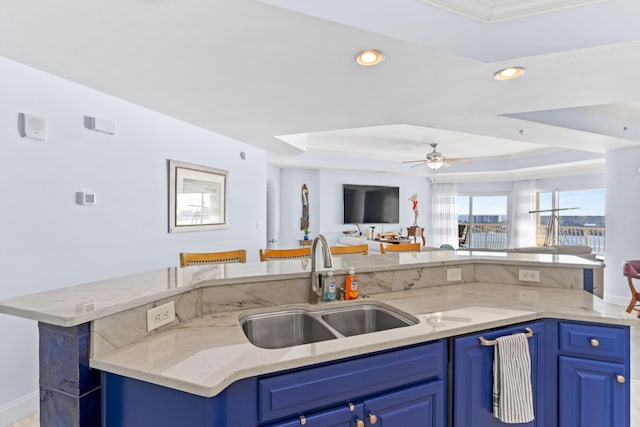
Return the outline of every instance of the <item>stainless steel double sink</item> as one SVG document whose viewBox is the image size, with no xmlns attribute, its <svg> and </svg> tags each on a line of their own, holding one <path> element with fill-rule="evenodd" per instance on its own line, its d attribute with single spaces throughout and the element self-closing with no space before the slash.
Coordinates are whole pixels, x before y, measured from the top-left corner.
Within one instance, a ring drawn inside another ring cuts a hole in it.
<svg viewBox="0 0 640 427">
<path fill-rule="evenodd" d="M 420 320 L 398 310 L 371 304 L 362 304 L 317 310 L 292 309 L 266 313 L 245 315 L 240 318 L 242 328 L 249 341 L 256 346 L 267 349 L 276 349 L 363 334 L 414 325 Z"/>
</svg>

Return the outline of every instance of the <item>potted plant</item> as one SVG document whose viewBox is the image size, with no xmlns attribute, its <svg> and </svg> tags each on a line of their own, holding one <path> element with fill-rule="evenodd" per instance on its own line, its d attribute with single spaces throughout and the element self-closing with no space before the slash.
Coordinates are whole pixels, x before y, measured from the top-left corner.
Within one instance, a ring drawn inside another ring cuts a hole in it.
<svg viewBox="0 0 640 427">
<path fill-rule="evenodd" d="M 309 236 L 310 232 L 308 228 L 305 228 L 304 231 L 304 240 L 309 240 Z"/>
</svg>

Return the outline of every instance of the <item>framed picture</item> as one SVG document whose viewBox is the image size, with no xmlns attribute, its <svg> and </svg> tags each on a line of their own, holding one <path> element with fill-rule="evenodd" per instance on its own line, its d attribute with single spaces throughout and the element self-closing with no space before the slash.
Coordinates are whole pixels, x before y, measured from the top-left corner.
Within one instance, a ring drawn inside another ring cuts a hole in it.
<svg viewBox="0 0 640 427">
<path fill-rule="evenodd" d="M 169 232 L 197 231 L 226 228 L 228 220 L 227 215 L 227 185 L 228 171 L 173 160 L 169 160 Z"/>
</svg>

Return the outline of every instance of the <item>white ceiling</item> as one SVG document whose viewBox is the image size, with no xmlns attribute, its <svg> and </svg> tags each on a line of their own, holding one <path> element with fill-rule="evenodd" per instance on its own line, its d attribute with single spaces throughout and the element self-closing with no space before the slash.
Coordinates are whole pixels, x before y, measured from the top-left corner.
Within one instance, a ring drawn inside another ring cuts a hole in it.
<svg viewBox="0 0 640 427">
<path fill-rule="evenodd" d="M 612 0 L 487 25 L 414 0 L 326 0 L 320 1 L 256 0 L 114 0 L 109 2 L 17 0 L 3 3 L 0 15 L 0 41 L 0 55 L 267 150 L 272 164 L 330 166 L 338 156 L 357 156 L 377 169 L 427 174 L 398 162 L 426 156 L 431 141 L 439 143 L 438 149 L 447 157 L 473 157 L 474 164 L 455 164 L 445 173 L 472 171 L 481 166 L 526 169 L 522 156 L 547 160 L 548 167 L 559 167 L 547 153 L 587 153 L 588 162 L 598 161 L 606 151 L 639 142 L 637 69 L 640 64 L 640 3 L 636 0 Z M 361 68 L 352 60 L 356 52 L 367 47 L 385 51 L 385 62 L 374 68 Z M 497 83 L 490 75 L 505 65 L 524 65 L 528 72 L 518 80 Z"/>
</svg>

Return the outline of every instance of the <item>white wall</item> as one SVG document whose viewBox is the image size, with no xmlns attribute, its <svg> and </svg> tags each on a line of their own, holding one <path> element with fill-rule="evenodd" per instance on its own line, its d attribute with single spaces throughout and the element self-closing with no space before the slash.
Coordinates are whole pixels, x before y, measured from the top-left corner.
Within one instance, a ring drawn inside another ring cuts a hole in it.
<svg viewBox="0 0 640 427">
<path fill-rule="evenodd" d="M 428 225 L 426 213 L 431 196 L 430 192 L 431 184 L 426 178 L 387 173 L 365 172 L 336 169 L 324 169 L 318 170 L 290 168 L 282 168 L 280 175 L 280 211 L 281 215 L 280 232 L 280 248 L 296 247 L 303 234 L 300 230 L 300 219 L 302 210 L 300 190 L 305 183 L 309 190 L 310 226 L 311 235 L 324 234 L 330 244 L 335 244 L 344 230 L 355 229 L 355 226 L 343 224 L 343 184 L 359 184 L 396 186 L 400 187 L 400 224 L 376 224 L 376 231 L 399 231 L 400 227 L 405 229 L 413 224 L 412 203 L 407 199 L 414 193 L 418 193 L 421 202 L 419 223 L 423 226 Z M 360 225 L 363 232 L 365 228 Z"/>
<path fill-rule="evenodd" d="M 179 265 L 178 253 L 182 251 L 200 251 L 247 248 L 249 260 L 257 260 L 258 249 L 264 245 L 266 228 L 266 154 L 261 150 L 9 61 L 0 58 L 0 136 L 1 236 L 0 269 L 3 273 L 0 285 L 0 299 L 159 268 Z M 167 159 L 174 159 L 229 170 L 229 227 L 223 230 L 168 234 Z M 37 404 L 37 352 L 36 322 L 0 315 L 0 426 L 6 425 L 30 406 Z M 20 138 L 16 119 L 20 111 L 46 116 L 48 137 L 45 142 Z M 113 137 L 83 128 L 83 115 L 108 119 L 117 123 L 117 134 Z M 97 196 L 97 205 L 93 207 L 75 205 L 75 191 L 94 191 Z M 240 158 L 240 151 L 246 151 L 246 161 Z"/>
<path fill-rule="evenodd" d="M 607 153 L 606 200 L 606 234 L 605 238 L 606 252 L 606 265 L 604 279 L 604 284 L 605 299 L 626 306 L 631 298 L 626 278 L 622 275 L 622 262 L 627 259 L 640 259 L 640 222 L 637 218 L 640 214 L 640 199 L 638 195 L 640 187 L 640 148 L 629 148 L 614 151 Z"/>
</svg>

